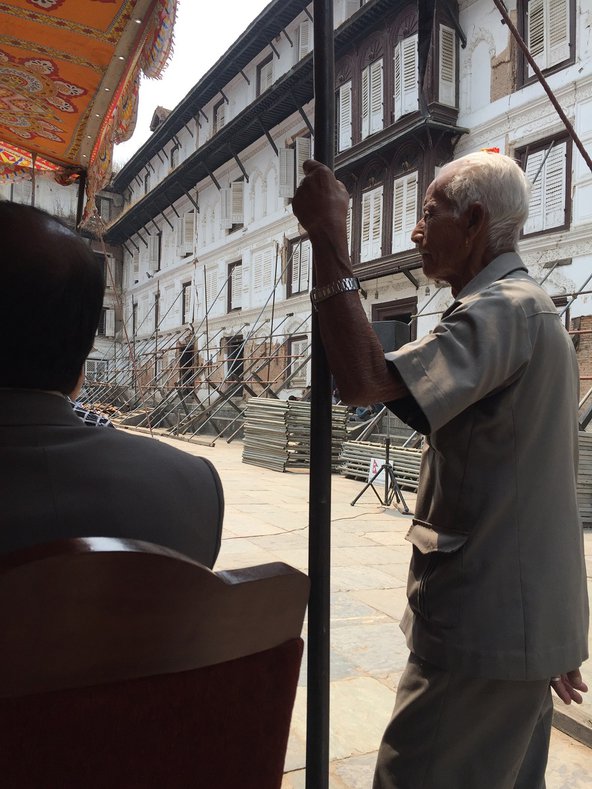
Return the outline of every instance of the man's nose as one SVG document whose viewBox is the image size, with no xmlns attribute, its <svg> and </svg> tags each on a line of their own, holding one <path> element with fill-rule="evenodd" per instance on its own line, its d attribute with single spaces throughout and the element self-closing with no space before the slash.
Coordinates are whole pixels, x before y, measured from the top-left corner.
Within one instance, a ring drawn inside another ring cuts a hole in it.
<svg viewBox="0 0 592 789">
<path fill-rule="evenodd" d="M 423 239 L 423 220 L 420 220 L 416 225 L 412 231 L 410 236 L 411 240 L 414 244 L 420 244 Z"/>
</svg>

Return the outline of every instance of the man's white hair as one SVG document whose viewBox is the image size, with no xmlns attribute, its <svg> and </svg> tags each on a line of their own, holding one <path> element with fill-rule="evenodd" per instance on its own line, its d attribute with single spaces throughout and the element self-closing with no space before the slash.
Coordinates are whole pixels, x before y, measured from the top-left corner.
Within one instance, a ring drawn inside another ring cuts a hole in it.
<svg viewBox="0 0 592 789">
<path fill-rule="evenodd" d="M 520 232 L 528 216 L 530 185 L 523 171 L 512 158 L 495 152 L 482 151 L 467 155 L 455 161 L 456 172 L 442 190 L 454 205 L 457 215 L 463 212 L 471 205 L 478 202 L 487 210 L 489 219 L 488 238 L 490 250 L 495 253 L 507 250 L 516 250 Z M 445 175 L 446 165 L 439 174 Z"/>
</svg>

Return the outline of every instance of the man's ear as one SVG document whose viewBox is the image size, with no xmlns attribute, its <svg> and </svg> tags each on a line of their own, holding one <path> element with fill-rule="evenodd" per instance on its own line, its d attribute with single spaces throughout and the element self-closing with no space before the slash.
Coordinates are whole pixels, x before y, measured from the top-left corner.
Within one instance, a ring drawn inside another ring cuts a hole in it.
<svg viewBox="0 0 592 789">
<path fill-rule="evenodd" d="M 466 220 L 467 234 L 473 238 L 479 234 L 485 224 L 486 214 L 484 206 L 479 202 L 473 204 L 467 209 L 466 216 Z"/>
<path fill-rule="evenodd" d="M 82 388 L 84 381 L 84 365 L 81 370 L 76 384 L 73 390 L 69 393 L 69 397 L 73 400 L 76 400 Z"/>
</svg>

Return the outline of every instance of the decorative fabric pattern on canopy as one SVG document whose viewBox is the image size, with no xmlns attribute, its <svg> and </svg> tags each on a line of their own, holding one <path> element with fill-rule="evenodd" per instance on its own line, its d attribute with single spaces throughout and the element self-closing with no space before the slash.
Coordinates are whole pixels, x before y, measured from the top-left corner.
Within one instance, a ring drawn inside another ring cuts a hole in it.
<svg viewBox="0 0 592 789">
<path fill-rule="evenodd" d="M 113 145 L 131 137 L 135 124 L 141 71 L 148 77 L 159 78 L 170 56 L 177 0 L 0 0 L 0 178 L 31 178 L 33 166 L 39 174 L 54 173 L 61 182 L 68 182 L 80 172 L 87 170 L 87 202 L 85 218 L 94 212 L 94 196 L 110 178 Z"/>
</svg>

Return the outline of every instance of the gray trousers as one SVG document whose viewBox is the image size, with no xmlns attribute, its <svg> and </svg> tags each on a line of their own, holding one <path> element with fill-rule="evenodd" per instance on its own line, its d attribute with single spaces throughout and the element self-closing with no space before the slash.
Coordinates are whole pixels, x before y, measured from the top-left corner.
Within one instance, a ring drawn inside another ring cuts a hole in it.
<svg viewBox="0 0 592 789">
<path fill-rule="evenodd" d="M 481 680 L 439 669 L 411 654 L 399 684 L 393 716 L 386 730 L 379 750 L 373 789 L 544 789 L 546 768 L 553 711 L 549 680 L 525 681 Z"/>
</svg>

